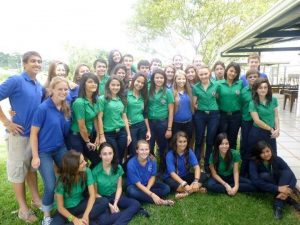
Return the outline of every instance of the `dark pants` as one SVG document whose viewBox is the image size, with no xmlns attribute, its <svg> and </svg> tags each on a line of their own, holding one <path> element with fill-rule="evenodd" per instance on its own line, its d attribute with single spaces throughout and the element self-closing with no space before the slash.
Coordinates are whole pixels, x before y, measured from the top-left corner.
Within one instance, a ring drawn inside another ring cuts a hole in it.
<svg viewBox="0 0 300 225">
<path fill-rule="evenodd" d="M 151 130 L 150 149 L 151 153 L 154 154 L 155 141 L 157 144 L 159 149 L 160 167 L 159 169 L 161 170 L 163 165 L 164 165 L 165 160 L 165 156 L 168 146 L 168 141 L 165 137 L 165 132 L 166 134 L 168 124 L 168 120 L 167 119 L 165 120 L 149 120 L 150 130 Z"/>
<path fill-rule="evenodd" d="M 194 117 L 195 123 L 196 136 L 195 149 L 195 154 L 199 162 L 200 162 L 201 158 L 201 146 L 202 146 L 205 133 L 205 129 L 207 128 L 206 141 L 206 147 L 204 163 L 206 172 L 209 166 L 209 158 L 212 151 L 213 146 L 215 138 L 219 124 L 220 119 L 220 115 L 219 111 L 208 111 L 209 113 L 202 111 L 197 110 Z"/>
<path fill-rule="evenodd" d="M 220 122 L 219 129 L 219 133 L 223 132 L 227 133 L 231 149 L 236 149 L 237 145 L 237 140 L 239 129 L 241 125 L 241 113 L 239 112 L 235 112 L 231 115 L 227 114 L 229 113 L 221 112 Z"/>
<path fill-rule="evenodd" d="M 239 187 L 238 192 L 253 192 L 257 190 L 250 180 L 240 176 L 239 179 Z M 207 185 L 208 190 L 213 192 L 222 193 L 227 193 L 227 192 L 224 186 L 217 181 L 212 177 L 210 178 L 209 179 Z M 229 175 L 231 176 L 219 176 L 232 187 L 234 187 L 234 179 L 233 175 Z"/>
<path fill-rule="evenodd" d="M 105 212 L 108 207 L 108 203 L 109 203 L 108 199 L 101 197 L 103 198 L 97 198 L 89 215 L 90 225 L 96 225 L 100 215 Z M 76 217 L 82 218 L 82 216 L 84 213 L 86 209 L 88 201 L 88 199 L 86 199 L 82 201 L 75 207 L 66 209 L 70 212 L 70 213 Z M 67 218 L 62 215 L 57 211 L 54 216 L 51 225 L 70 225 L 74 223 L 70 222 L 69 222 Z"/>
<path fill-rule="evenodd" d="M 123 158 L 124 158 L 125 150 L 127 146 L 127 133 L 125 127 L 124 127 L 119 130 L 120 131 L 104 132 L 105 138 L 107 143 L 111 144 L 116 151 L 118 156 L 119 163 L 122 164 Z"/>
<path fill-rule="evenodd" d="M 253 125 L 253 121 L 244 121 L 243 119 L 241 127 L 241 134 L 240 147 L 240 151 L 242 162 L 240 170 L 240 175 L 242 176 L 246 176 L 248 173 L 249 162 L 251 155 L 251 149 L 249 148 L 248 139 L 250 131 Z"/>
<path fill-rule="evenodd" d="M 137 200 L 142 203 L 154 203 L 154 201 L 152 199 L 152 198 L 142 191 L 135 185 L 129 185 L 127 188 L 127 192 L 128 196 Z M 170 193 L 170 187 L 167 185 L 163 183 L 159 182 L 155 182 L 153 186 L 150 189 L 150 191 L 162 198 Z"/>
<path fill-rule="evenodd" d="M 259 174 L 260 178 L 264 180 L 266 182 L 268 182 L 276 185 L 279 186 L 290 185 L 288 186 L 292 189 L 295 188 L 297 181 L 295 175 L 289 170 L 280 170 L 278 174 L 278 178 L 277 176 L 275 180 L 271 174 L 266 172 L 262 173 Z M 280 193 L 276 193 L 274 197 L 274 207 L 280 207 L 282 208 L 288 199 L 286 200 L 282 200 L 275 197 Z M 272 192 L 271 189 L 270 192 Z"/>
<path fill-rule="evenodd" d="M 91 163 L 90 169 L 96 166 L 100 161 L 100 159 L 98 153 L 95 151 L 88 149 L 86 144 L 80 134 L 70 132 L 68 136 L 68 150 L 74 149 L 75 150 L 78 152 L 82 153 L 84 156 L 84 157 L 88 158 Z M 90 138 L 91 142 L 92 142 L 95 140 L 92 138 Z"/>
<path fill-rule="evenodd" d="M 270 144 L 273 153 L 277 155 L 277 147 L 276 140 L 275 138 L 271 138 L 271 132 L 260 128 L 253 125 L 250 131 L 248 138 L 248 143 L 250 150 L 251 151 L 259 141 L 263 140 Z"/>
<path fill-rule="evenodd" d="M 108 225 L 112 224 L 117 225 L 125 225 L 129 223 L 134 216 L 139 211 L 140 207 L 140 203 L 136 200 L 122 195 L 119 200 L 118 203 L 118 207 L 120 208 L 120 212 L 111 214 L 109 209 L 107 209 L 106 213 L 102 214 L 101 215 L 99 219 L 99 224 L 104 225 Z M 109 201 L 112 205 L 114 203 L 115 195 L 111 195 L 113 196 L 105 196 Z"/>
<path fill-rule="evenodd" d="M 129 154 L 130 156 L 134 156 L 136 153 L 136 145 L 139 140 L 146 139 L 147 128 L 145 122 L 146 121 L 142 121 L 142 122 L 137 123 L 130 126 L 131 140 L 132 138 L 132 140 L 128 148 L 129 150 Z"/>
<path fill-rule="evenodd" d="M 191 118 L 191 121 L 185 122 L 175 122 L 175 121 L 173 122 L 172 131 L 173 137 L 177 132 L 182 131 L 186 133 L 189 139 L 189 143 L 191 143 L 193 131 L 193 122 Z"/>
<path fill-rule="evenodd" d="M 176 191 L 179 188 L 180 184 L 171 177 L 169 177 L 164 180 L 164 182 L 168 185 L 169 185 L 172 191 Z M 189 172 L 186 176 L 180 178 L 182 179 L 188 183 L 189 185 L 194 181 L 195 177 L 194 173 Z M 205 183 L 207 179 L 207 175 L 205 173 L 201 173 L 201 174 L 199 182 L 201 182 L 203 184 Z"/>
</svg>

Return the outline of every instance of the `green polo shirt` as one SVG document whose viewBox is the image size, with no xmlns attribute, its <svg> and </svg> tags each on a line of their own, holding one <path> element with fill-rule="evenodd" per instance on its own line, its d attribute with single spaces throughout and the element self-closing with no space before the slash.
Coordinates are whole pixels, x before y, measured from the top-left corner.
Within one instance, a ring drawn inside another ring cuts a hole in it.
<svg viewBox="0 0 300 225">
<path fill-rule="evenodd" d="M 168 117 L 168 108 L 169 104 L 173 104 L 174 102 L 174 97 L 172 91 L 168 89 L 166 90 L 164 96 L 163 94 L 163 90 L 161 89 L 157 92 L 155 92 L 154 96 L 149 96 L 148 108 L 149 108 L 148 114 L 148 118 L 151 119 L 167 119 Z"/>
<path fill-rule="evenodd" d="M 193 96 L 197 97 L 197 110 L 207 111 L 218 110 L 219 108 L 217 102 L 216 96 L 218 85 L 216 82 L 212 81 L 211 80 L 208 87 L 207 90 L 205 90 L 200 82 L 194 85 L 192 89 Z"/>
<path fill-rule="evenodd" d="M 103 79 L 100 81 L 99 79 L 99 91 L 98 89 L 99 93 L 99 96 L 101 96 L 105 94 L 105 87 L 107 80 L 108 82 L 109 76 L 106 74 L 105 74 Z"/>
<path fill-rule="evenodd" d="M 58 194 L 63 195 L 64 201 L 64 207 L 67 208 L 71 208 L 76 206 L 84 199 L 84 195 L 83 194 L 86 188 L 87 187 L 94 184 L 95 183 L 94 180 L 91 170 L 87 167 L 85 171 L 86 181 L 84 182 L 81 181 L 76 183 L 72 185 L 70 193 L 67 193 L 67 191 L 66 187 L 64 187 L 59 176 L 58 178 L 57 187 L 56 185 L 55 193 Z"/>
<path fill-rule="evenodd" d="M 102 120 L 103 122 L 104 132 L 110 132 L 125 127 L 125 124 L 123 118 L 122 120 L 122 115 L 125 111 L 125 109 L 124 105 L 119 97 L 109 100 L 106 99 L 105 96 L 100 96 L 97 102 L 99 108 L 99 112 L 103 112 L 103 116 Z"/>
<path fill-rule="evenodd" d="M 260 119 L 261 120 L 268 125 L 273 128 L 275 127 L 275 113 L 274 109 L 278 107 L 278 103 L 277 98 L 273 97 L 272 96 L 272 101 L 265 105 L 261 103 L 260 102 L 257 106 L 256 103 L 252 100 L 249 104 L 249 112 L 257 112 Z M 254 123 L 254 126 L 258 127 L 257 124 Z"/>
<path fill-rule="evenodd" d="M 85 98 L 78 97 L 74 102 L 72 106 L 73 118 L 72 116 L 71 130 L 74 132 L 79 132 L 78 120 L 84 119 L 86 127 L 89 134 L 91 134 L 93 128 L 94 120 L 98 113 L 98 107 L 96 103 L 94 104 L 91 103 Z"/>
<path fill-rule="evenodd" d="M 97 190 L 100 195 L 105 196 L 110 196 L 116 192 L 117 188 L 118 179 L 124 174 L 124 172 L 121 166 L 119 164 L 116 173 L 113 173 L 111 169 L 109 173 L 109 175 L 103 168 L 103 164 L 101 161 L 97 166 L 93 168 L 92 173 L 95 180 L 95 182 L 97 186 Z"/>
<path fill-rule="evenodd" d="M 233 174 L 234 163 L 240 162 L 241 160 L 240 153 L 236 150 L 231 149 L 230 151 L 231 151 L 232 160 L 230 166 L 228 170 L 226 170 L 226 163 L 220 154 L 219 155 L 219 161 L 217 170 L 217 174 L 223 176 L 229 176 Z M 209 161 L 209 165 L 214 164 L 213 156 L 213 152 L 210 156 Z"/>
<path fill-rule="evenodd" d="M 142 96 L 141 95 L 138 97 L 134 96 L 133 91 L 131 90 L 129 90 L 127 94 L 127 106 L 126 111 L 128 120 L 131 125 L 141 122 L 144 120 L 144 100 Z"/>
<path fill-rule="evenodd" d="M 249 104 L 252 99 L 252 91 L 249 86 L 247 86 L 243 88 L 241 93 L 241 97 L 242 113 L 242 120 L 245 121 L 251 121 L 252 119 L 252 118 L 249 111 Z"/>
<path fill-rule="evenodd" d="M 229 86 L 226 80 L 222 80 L 218 81 L 219 86 L 217 90 L 218 96 L 218 101 L 220 110 L 227 112 L 232 112 L 236 111 L 241 110 L 240 93 L 241 95 L 242 85 L 242 81 L 239 80 L 234 82 L 231 86 Z"/>
</svg>

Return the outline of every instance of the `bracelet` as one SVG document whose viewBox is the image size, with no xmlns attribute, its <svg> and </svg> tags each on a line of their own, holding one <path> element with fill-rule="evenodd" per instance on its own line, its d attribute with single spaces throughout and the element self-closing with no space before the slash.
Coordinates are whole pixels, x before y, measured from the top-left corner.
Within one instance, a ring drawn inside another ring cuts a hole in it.
<svg viewBox="0 0 300 225">
<path fill-rule="evenodd" d="M 100 133 L 99 136 L 104 135 L 104 133 Z"/>
<path fill-rule="evenodd" d="M 84 142 L 87 144 L 90 143 L 90 140 Z"/>
<path fill-rule="evenodd" d="M 11 123 L 11 121 L 9 119 L 7 122 L 3 123 L 4 127 L 8 127 Z"/>
<path fill-rule="evenodd" d="M 74 218 L 74 216 L 72 215 L 68 216 L 67 218 L 69 222 L 73 222 Z"/>
<path fill-rule="evenodd" d="M 168 128 L 167 131 L 171 131 L 173 130 Z"/>
<path fill-rule="evenodd" d="M 180 186 L 185 187 L 187 184 L 186 180 L 185 182 L 184 180 L 180 185 Z"/>
</svg>

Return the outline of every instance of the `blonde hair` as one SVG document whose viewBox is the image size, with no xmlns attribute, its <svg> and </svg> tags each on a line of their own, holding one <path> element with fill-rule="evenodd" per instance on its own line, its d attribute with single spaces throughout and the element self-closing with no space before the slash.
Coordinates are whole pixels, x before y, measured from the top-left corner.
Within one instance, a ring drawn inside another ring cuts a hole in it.
<svg viewBox="0 0 300 225">
<path fill-rule="evenodd" d="M 183 75 L 186 79 L 186 83 L 184 87 L 184 90 L 188 95 L 190 99 L 190 107 L 192 112 L 194 112 L 194 109 L 192 101 L 192 91 L 190 86 L 186 77 L 186 73 L 182 70 L 177 70 L 175 73 L 173 84 L 173 91 L 175 102 L 175 113 L 178 109 L 180 97 L 179 99 L 178 89 L 177 86 L 176 79 L 178 76 Z"/>
<path fill-rule="evenodd" d="M 60 82 L 65 82 L 67 85 L 69 89 L 69 84 L 66 78 L 58 76 L 57 76 L 53 78 L 52 79 L 49 85 L 49 96 L 52 96 L 52 91 L 50 90 L 53 90 L 57 84 L 62 83 Z M 71 116 L 71 112 L 70 107 L 67 103 L 65 99 L 64 101 L 62 101 L 61 105 L 61 109 L 64 114 L 65 118 L 69 118 Z"/>
</svg>

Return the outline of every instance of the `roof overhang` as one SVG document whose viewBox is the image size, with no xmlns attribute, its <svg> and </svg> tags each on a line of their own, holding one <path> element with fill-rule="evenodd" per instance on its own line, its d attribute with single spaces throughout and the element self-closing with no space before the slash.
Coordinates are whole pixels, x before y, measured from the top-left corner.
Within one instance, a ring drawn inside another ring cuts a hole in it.
<svg viewBox="0 0 300 225">
<path fill-rule="evenodd" d="M 300 51 L 300 46 L 289 46 L 291 45 L 283 46 L 281 43 L 300 40 L 300 0 L 282 0 L 275 5 L 263 15 L 257 19 L 241 33 L 235 37 L 226 45 L 221 48 L 221 57 L 236 57 L 247 56 L 247 53 L 253 52 L 282 51 Z M 275 46 L 280 43 L 281 46 Z"/>
</svg>

